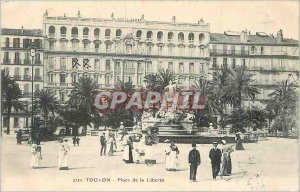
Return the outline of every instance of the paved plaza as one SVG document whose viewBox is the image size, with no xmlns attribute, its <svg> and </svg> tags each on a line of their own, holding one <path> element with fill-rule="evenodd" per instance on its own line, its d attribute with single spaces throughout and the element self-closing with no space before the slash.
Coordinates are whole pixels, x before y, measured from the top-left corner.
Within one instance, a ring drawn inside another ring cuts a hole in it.
<svg viewBox="0 0 300 192">
<path fill-rule="evenodd" d="M 246 150 L 242 151 L 234 151 L 232 154 L 233 174 L 222 178 L 218 177 L 216 181 L 212 180 L 211 171 L 211 167 L 208 155 L 211 145 L 203 144 L 198 144 L 197 146 L 201 154 L 201 158 L 202 162 L 198 170 L 197 178 L 198 182 L 194 183 L 190 183 L 189 178 L 189 168 L 187 160 L 189 151 L 191 146 L 187 144 L 178 144 L 180 164 L 180 170 L 176 172 L 169 172 L 165 170 L 165 162 L 164 150 L 168 144 L 159 144 L 155 146 L 157 164 L 150 166 L 143 164 L 125 164 L 122 160 L 122 152 L 118 151 L 112 156 L 99 156 L 100 145 L 98 137 L 81 137 L 81 142 L 80 147 L 72 147 L 70 155 L 70 170 L 64 171 L 59 171 L 57 167 L 57 142 L 50 142 L 42 143 L 42 152 L 43 156 L 40 169 L 31 169 L 29 165 L 31 152 L 29 145 L 25 145 L 17 146 L 15 139 L 11 136 L 9 137 L 5 136 L 0 139 L 2 139 L 1 191 L 16 191 L 20 190 L 35 191 L 47 190 L 48 191 L 62 191 L 66 190 L 73 191 L 76 189 L 79 191 L 118 191 L 122 190 L 131 191 L 151 191 L 160 190 L 185 191 L 232 190 L 282 190 L 287 191 L 299 189 L 298 160 L 298 140 L 278 138 L 269 138 L 258 143 L 244 144 Z"/>
</svg>

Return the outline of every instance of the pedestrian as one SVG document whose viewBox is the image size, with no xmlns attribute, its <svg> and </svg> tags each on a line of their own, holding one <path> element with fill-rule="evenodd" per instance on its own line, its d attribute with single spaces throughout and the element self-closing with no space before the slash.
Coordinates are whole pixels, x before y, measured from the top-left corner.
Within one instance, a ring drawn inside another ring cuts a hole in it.
<svg viewBox="0 0 300 192">
<path fill-rule="evenodd" d="M 114 151 L 114 140 L 113 135 L 114 134 L 110 133 L 110 136 L 108 140 L 108 151 L 109 149 L 108 154 L 110 156 L 112 156 Z"/>
<path fill-rule="evenodd" d="M 178 148 L 172 140 L 171 144 L 167 150 L 165 151 L 166 155 L 166 170 L 169 171 L 177 171 L 178 169 L 178 156 L 179 152 Z"/>
<path fill-rule="evenodd" d="M 69 166 L 69 156 L 70 146 L 68 142 L 68 139 L 66 138 L 62 140 L 59 140 L 60 142 L 58 149 L 58 166 L 59 170 L 68 170 Z"/>
<path fill-rule="evenodd" d="M 72 137 L 74 148 L 76 145 L 76 136 L 74 134 L 73 139 Z"/>
<path fill-rule="evenodd" d="M 219 174 L 221 161 L 222 154 L 221 150 L 217 148 L 218 144 L 217 142 L 213 142 L 213 148 L 210 150 L 209 155 L 210 161 L 211 159 L 212 171 L 213 179 L 215 180 L 218 174 Z"/>
<path fill-rule="evenodd" d="M 31 147 L 31 154 L 32 152 L 31 158 L 31 162 L 30 164 L 33 169 L 39 168 L 40 164 L 41 154 L 40 150 L 41 152 L 41 147 L 36 144 L 32 144 Z"/>
<path fill-rule="evenodd" d="M 17 145 L 21 145 L 22 139 L 22 130 L 20 129 L 17 133 L 16 137 L 17 141 Z"/>
<path fill-rule="evenodd" d="M 241 132 L 237 132 L 236 135 L 235 139 L 236 143 L 236 145 L 235 149 L 238 150 L 244 150 L 244 147 L 243 147 L 240 134 L 241 134 Z"/>
<path fill-rule="evenodd" d="M 80 140 L 79 136 L 76 136 L 76 142 L 77 146 L 79 146 Z"/>
<path fill-rule="evenodd" d="M 132 154 L 133 146 L 133 141 L 131 136 L 127 135 L 122 139 L 126 139 L 127 142 L 124 148 L 123 155 L 123 161 L 127 163 L 134 163 L 133 160 L 133 152 Z"/>
<path fill-rule="evenodd" d="M 192 149 L 189 153 L 189 157 L 190 173 L 190 181 L 192 182 L 196 182 L 197 168 L 201 163 L 201 161 L 200 152 L 196 149 L 196 145 L 194 142 L 192 145 Z"/>
<path fill-rule="evenodd" d="M 229 146 L 226 145 L 226 140 L 222 140 L 222 145 L 223 143 L 222 150 L 222 163 L 220 173 L 221 176 L 226 176 L 231 174 L 232 166 L 231 161 L 231 157 L 230 155 L 234 150 L 231 148 L 235 145 Z"/>
<path fill-rule="evenodd" d="M 105 133 L 103 133 L 100 137 L 101 150 L 100 151 L 100 156 L 105 155 L 106 155 L 106 147 L 107 141 L 106 140 Z"/>
</svg>

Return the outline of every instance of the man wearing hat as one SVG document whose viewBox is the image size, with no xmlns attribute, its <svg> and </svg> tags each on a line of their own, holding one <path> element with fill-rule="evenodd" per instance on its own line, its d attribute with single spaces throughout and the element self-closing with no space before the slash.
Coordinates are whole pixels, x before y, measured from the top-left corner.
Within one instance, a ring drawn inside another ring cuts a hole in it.
<svg viewBox="0 0 300 192">
<path fill-rule="evenodd" d="M 221 161 L 222 154 L 221 150 L 217 148 L 218 144 L 217 142 L 213 142 L 213 148 L 210 150 L 209 157 L 211 159 L 212 169 L 213 179 L 216 179 L 217 175 L 219 174 Z"/>
<path fill-rule="evenodd" d="M 201 162 L 200 154 L 198 150 L 196 149 L 196 145 L 194 142 L 192 145 L 192 149 L 189 153 L 189 157 L 190 173 L 190 181 L 196 182 L 196 177 L 198 164 L 199 166 Z"/>
</svg>

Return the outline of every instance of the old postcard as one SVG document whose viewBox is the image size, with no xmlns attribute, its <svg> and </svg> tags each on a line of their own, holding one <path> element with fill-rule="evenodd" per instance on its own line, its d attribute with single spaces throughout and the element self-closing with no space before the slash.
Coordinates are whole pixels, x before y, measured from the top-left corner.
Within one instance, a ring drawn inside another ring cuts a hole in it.
<svg viewBox="0 0 300 192">
<path fill-rule="evenodd" d="M 27 1 L 1 1 L 1 164 L 1 191 L 299 191 L 299 1 L 293 1 Z"/>
</svg>

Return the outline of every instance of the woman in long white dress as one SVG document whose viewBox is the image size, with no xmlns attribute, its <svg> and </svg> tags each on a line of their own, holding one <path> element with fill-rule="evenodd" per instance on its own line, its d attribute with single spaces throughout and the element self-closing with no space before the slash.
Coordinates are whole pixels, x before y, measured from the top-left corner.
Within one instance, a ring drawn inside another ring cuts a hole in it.
<svg viewBox="0 0 300 192">
<path fill-rule="evenodd" d="M 58 148 L 58 166 L 59 170 L 68 170 L 69 164 L 69 156 L 70 146 L 68 142 L 68 139 L 65 138 L 62 142 L 62 140 L 60 140 L 60 144 Z"/>
<path fill-rule="evenodd" d="M 35 168 L 39 168 L 40 164 L 41 155 L 40 151 L 41 147 L 36 144 L 32 144 L 31 147 L 31 154 L 32 152 L 31 159 L 31 164 L 30 162 L 31 167 L 35 169 Z"/>
<path fill-rule="evenodd" d="M 166 170 L 169 171 L 177 171 L 179 166 L 178 156 L 179 152 L 178 147 L 173 143 L 175 142 L 171 142 L 171 144 L 167 150 L 165 151 L 166 153 Z"/>
</svg>

